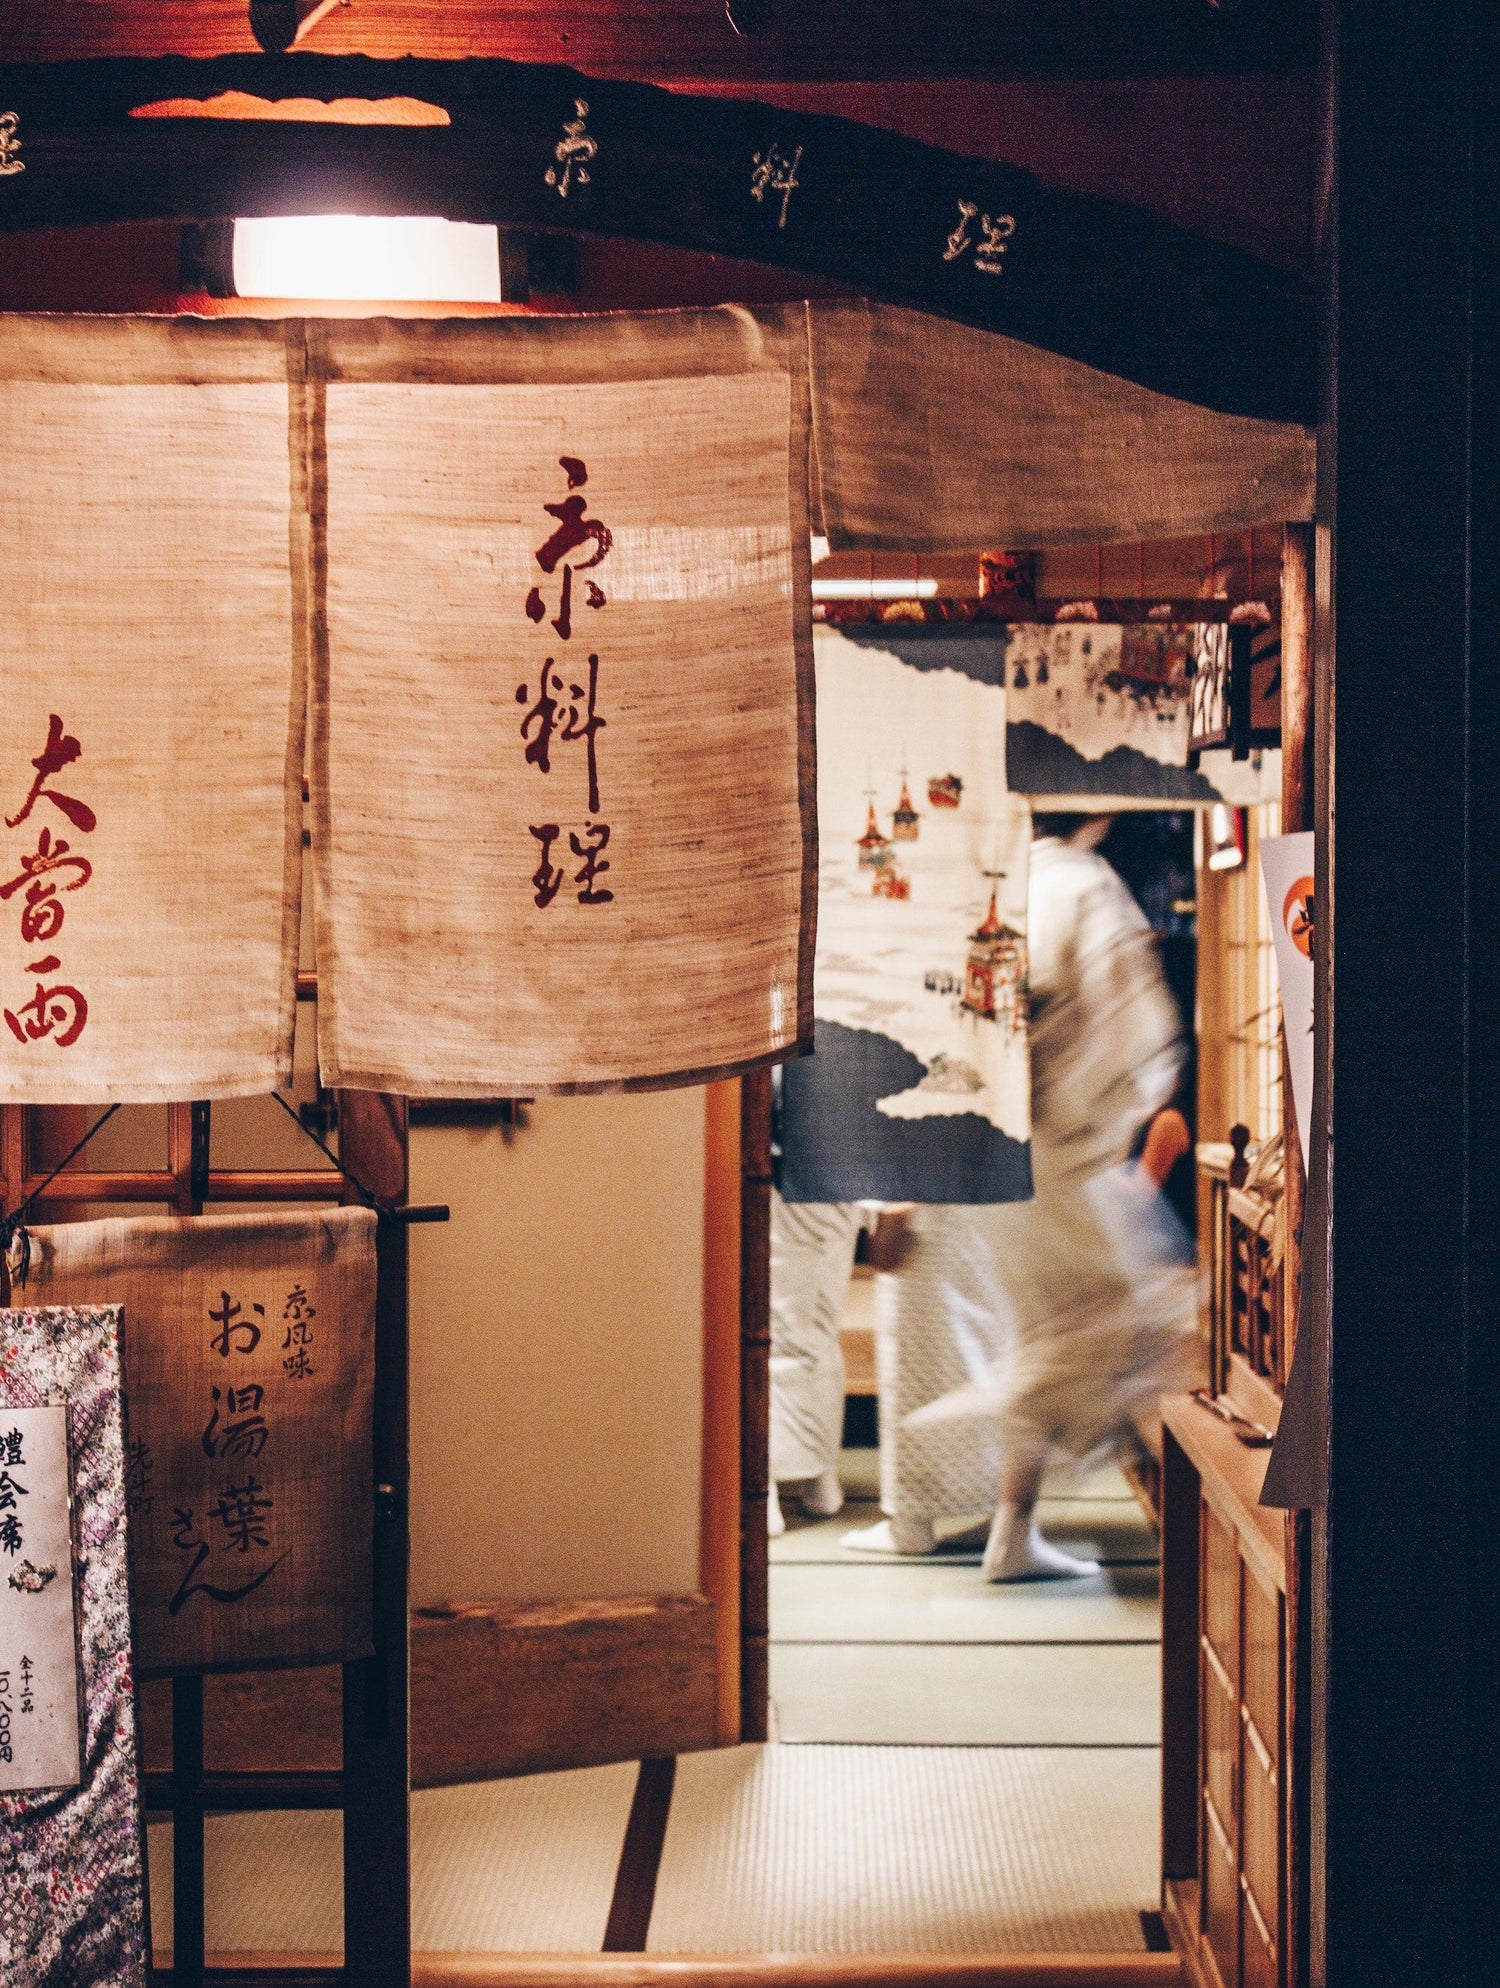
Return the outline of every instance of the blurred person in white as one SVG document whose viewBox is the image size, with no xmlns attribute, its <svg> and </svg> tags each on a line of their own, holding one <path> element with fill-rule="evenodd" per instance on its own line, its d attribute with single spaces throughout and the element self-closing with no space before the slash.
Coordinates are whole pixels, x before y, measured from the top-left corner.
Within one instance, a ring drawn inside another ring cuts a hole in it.
<svg viewBox="0 0 1500 1988">
<path fill-rule="evenodd" d="M 859 1234 L 865 1219 L 860 1205 L 849 1203 L 787 1203 L 773 1188 L 771 1218 L 770 1491 L 768 1501 L 768 1532 L 780 1536 L 785 1526 L 779 1495 L 782 1487 L 798 1497 L 805 1514 L 827 1518 L 842 1509 L 843 1495 L 838 1469 L 844 1420 L 845 1374 L 839 1331 Z"/>
<path fill-rule="evenodd" d="M 1028 905 L 1031 1034 L 1033 1199 L 995 1206 L 921 1210 L 883 1222 L 877 1261 L 888 1284 L 930 1284 L 940 1258 L 962 1253 L 971 1286 L 983 1279 L 993 1351 L 987 1362 L 964 1356 L 968 1378 L 921 1406 L 890 1403 L 911 1435 L 937 1436 L 946 1424 L 977 1423 L 998 1437 L 999 1495 L 984 1553 L 984 1574 L 996 1582 L 1096 1574 L 1097 1564 L 1069 1556 L 1042 1536 L 1035 1510 L 1049 1463 L 1098 1460 L 1134 1443 L 1133 1415 L 1165 1390 L 1191 1383 L 1197 1360 L 1195 1276 L 1181 1230 L 1158 1191 L 1171 1118 L 1150 1132 L 1174 1094 L 1184 1057 L 1181 1017 L 1162 972 L 1151 929 L 1122 880 L 1098 852 L 1110 816 L 1039 814 L 1034 818 Z M 903 1512 L 884 1497 L 896 1551 L 932 1551 L 931 1519 Z M 899 1339 L 906 1310 L 915 1330 L 940 1331 L 931 1306 L 903 1307 L 898 1293 L 882 1314 Z"/>
</svg>

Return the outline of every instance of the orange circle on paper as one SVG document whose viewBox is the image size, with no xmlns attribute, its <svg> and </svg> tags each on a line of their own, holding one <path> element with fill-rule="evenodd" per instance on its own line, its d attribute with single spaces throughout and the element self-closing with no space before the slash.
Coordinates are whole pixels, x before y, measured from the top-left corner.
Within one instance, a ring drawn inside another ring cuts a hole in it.
<svg viewBox="0 0 1500 1988">
<path fill-rule="evenodd" d="M 1298 952 L 1310 960 L 1314 925 L 1312 906 L 1314 902 L 1314 877 L 1304 876 L 1295 881 L 1287 893 L 1283 908 L 1283 923 L 1288 934 Z"/>
</svg>

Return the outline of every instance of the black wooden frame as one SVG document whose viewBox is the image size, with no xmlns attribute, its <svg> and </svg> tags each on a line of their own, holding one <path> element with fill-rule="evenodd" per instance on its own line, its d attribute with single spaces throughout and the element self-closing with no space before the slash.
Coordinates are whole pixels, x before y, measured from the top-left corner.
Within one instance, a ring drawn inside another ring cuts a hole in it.
<svg viewBox="0 0 1500 1988">
<path fill-rule="evenodd" d="M 1311 1610 L 1315 1672 L 1308 1968 L 1318 1988 L 1477 1988 L 1500 1974 L 1500 1693 L 1494 1688 L 1500 1597 L 1500 833 L 1500 291 L 1496 267 L 1497 17 L 1471 0 L 1432 0 L 1417 13 L 1386 0 L 1327 0 L 1328 147 L 1322 216 L 1324 328 L 1318 620 L 1319 1059 L 1302 1339 L 1314 1351 L 1314 1405 L 1327 1403 L 1328 1508 L 1316 1515 Z M 0 227 L 352 206 L 637 236 L 828 274 L 1047 346 L 1213 406 L 1298 417 L 1308 408 L 1308 297 L 1292 280 L 1124 209 L 1049 192 L 1013 169 L 970 162 L 847 125 L 498 65 L 378 65 L 300 57 L 271 62 L 64 65 L 0 71 L 0 108 L 17 110 L 25 173 L 0 180 Z M 451 127 L 425 131 L 127 120 L 131 102 L 233 87 L 270 95 L 410 94 L 433 101 L 458 84 Z M 1018 216 L 1014 252 L 989 289 L 913 249 L 973 194 Z M 580 89 L 625 171 L 598 179 L 586 211 L 547 204 L 541 169 Z M 821 195 L 804 186 L 795 228 L 747 199 L 750 156 L 771 141 L 837 154 Z"/>
<path fill-rule="evenodd" d="M 1500 22 L 1493 7 L 1433 0 L 1414 17 L 1388 0 L 1329 0 L 1325 21 L 1329 86 L 1321 251 L 1326 311 L 1318 566 L 1318 764 L 1318 1088 L 1304 1256 L 1314 1401 L 1326 1404 L 1327 1508 L 1315 1515 L 1311 1981 L 1333 1988 L 1477 1988 L 1500 1977 L 1500 1911 L 1493 1876 L 1500 1850 L 1500 1696 L 1494 1684 L 1500 1637 L 1500 612 L 1500 170 Z"/>
<path fill-rule="evenodd" d="M 1303 279 L 1134 207 L 1047 187 L 1023 170 L 935 148 L 848 120 L 589 78 L 561 66 L 297 56 L 113 60 L 0 67 L 0 113 L 14 115 L 8 173 L 0 174 L 0 231 L 78 223 L 333 211 L 434 214 L 521 229 L 623 236 L 742 258 L 848 282 L 871 295 L 918 306 L 1054 350 L 1167 393 L 1228 412 L 1310 421 L 1315 411 L 1315 297 Z M 144 105 L 209 98 L 230 90 L 273 100 L 414 98 L 446 116 L 444 124 L 380 126 L 129 114 Z M 564 191 L 560 140 L 583 103 L 587 153 Z M 756 182 L 757 160 L 793 164 L 794 187 Z M 978 254 L 987 220 L 1001 237 L 986 261 Z"/>
</svg>

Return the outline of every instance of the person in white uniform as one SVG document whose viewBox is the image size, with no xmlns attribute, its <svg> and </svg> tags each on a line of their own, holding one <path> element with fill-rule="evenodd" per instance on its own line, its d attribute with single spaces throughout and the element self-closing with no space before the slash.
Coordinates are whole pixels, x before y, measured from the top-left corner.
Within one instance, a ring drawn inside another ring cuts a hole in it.
<svg viewBox="0 0 1500 1988">
<path fill-rule="evenodd" d="M 839 1331 L 863 1215 L 858 1203 L 787 1203 L 773 1188 L 771 1216 L 770 1490 L 767 1523 L 773 1537 L 785 1530 L 779 1492 L 783 1487 L 798 1497 L 808 1516 L 829 1517 L 841 1510 L 843 1495 L 838 1468 L 844 1420 L 845 1374 Z"/>
<path fill-rule="evenodd" d="M 1041 1535 L 1035 1509 L 1049 1461 L 1105 1456 L 1130 1439 L 1134 1410 L 1191 1376 L 1197 1348 L 1195 1275 L 1163 1243 L 1156 1181 L 1129 1156 L 1134 1139 L 1173 1094 L 1183 1057 L 1182 1026 L 1146 921 L 1117 872 L 1096 852 L 1111 818 L 1040 815 L 1034 825 L 1028 900 L 1034 1199 L 996 1206 L 917 1210 L 901 1225 L 886 1221 L 878 1304 L 893 1350 L 881 1360 L 881 1431 L 892 1430 L 893 1469 L 881 1474 L 886 1536 L 848 1541 L 922 1553 L 934 1549 L 933 1520 L 973 1509 L 973 1468 L 991 1442 L 1000 1492 L 985 1548 L 984 1571 L 994 1581 L 1076 1576 L 1098 1569 L 1057 1549 Z M 967 1439 L 956 1481 L 946 1485 L 912 1464 L 916 1439 Z M 886 1369 L 926 1370 L 930 1385 L 947 1365 L 965 1370 L 919 1404 L 885 1384 Z M 987 1307 L 993 1350 L 984 1358 L 969 1321 Z M 955 1303 L 953 1264 L 966 1265 L 967 1302 Z"/>
</svg>

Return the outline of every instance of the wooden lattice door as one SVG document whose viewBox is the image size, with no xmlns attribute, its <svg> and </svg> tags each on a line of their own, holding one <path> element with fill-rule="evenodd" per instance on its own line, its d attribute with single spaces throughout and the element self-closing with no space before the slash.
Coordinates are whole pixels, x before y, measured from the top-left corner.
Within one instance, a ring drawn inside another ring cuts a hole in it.
<svg viewBox="0 0 1500 1988">
<path fill-rule="evenodd" d="M 173 1972 L 155 1978 L 189 1988 L 214 1977 L 205 1962 L 205 1817 L 215 1813 L 334 1808 L 343 1811 L 345 1967 L 298 1971 L 298 1980 L 350 1980 L 374 1988 L 408 1988 L 410 1973 L 407 1338 L 407 1233 L 399 1213 L 379 1221 L 374 1421 L 374 1655 L 341 1668 L 342 1750 L 338 1766 L 222 1766 L 211 1692 L 205 1717 L 205 1679 L 195 1675 L 170 1680 L 170 1721 L 156 1716 L 142 1693 L 147 1814 L 171 1816 L 173 1827 Z M 305 1147 L 315 1165 L 215 1164 L 213 1112 L 207 1103 L 172 1104 L 162 1113 L 142 1106 L 102 1152 L 88 1145 L 48 1183 L 48 1174 L 102 1114 L 61 1107 L 0 1106 L 0 1214 L 28 1205 L 31 1219 L 53 1222 L 142 1208 L 194 1216 L 209 1207 L 363 1200 L 341 1167 L 384 1209 L 404 1209 L 407 1197 L 407 1124 L 405 1100 L 364 1092 L 304 1102 L 302 1123 L 337 1124 L 338 1166 Z M 311 976 L 302 976 L 298 995 L 315 998 Z"/>
</svg>

